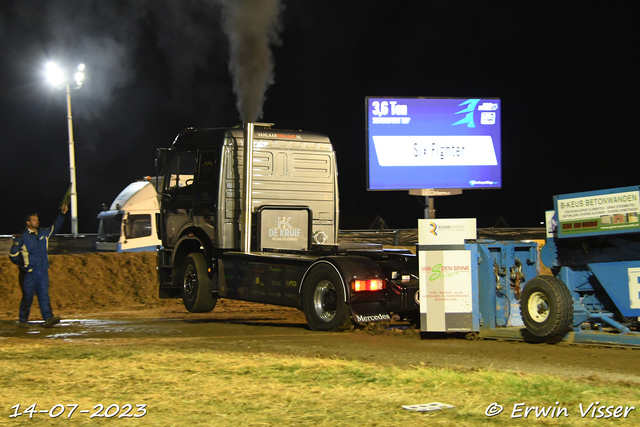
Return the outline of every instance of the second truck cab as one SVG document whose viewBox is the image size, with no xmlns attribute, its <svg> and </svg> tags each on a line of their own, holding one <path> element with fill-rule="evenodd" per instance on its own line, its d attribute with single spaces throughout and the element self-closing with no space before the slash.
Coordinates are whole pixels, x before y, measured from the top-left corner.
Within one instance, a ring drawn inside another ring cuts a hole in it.
<svg viewBox="0 0 640 427">
<path fill-rule="evenodd" d="M 98 214 L 99 224 L 98 236 L 96 246 L 96 251 L 136 252 L 141 251 L 155 251 L 161 243 L 157 236 L 156 225 L 156 215 L 159 211 L 159 202 L 153 179 L 149 177 L 142 180 L 131 183 L 118 195 L 107 210 Z"/>
</svg>

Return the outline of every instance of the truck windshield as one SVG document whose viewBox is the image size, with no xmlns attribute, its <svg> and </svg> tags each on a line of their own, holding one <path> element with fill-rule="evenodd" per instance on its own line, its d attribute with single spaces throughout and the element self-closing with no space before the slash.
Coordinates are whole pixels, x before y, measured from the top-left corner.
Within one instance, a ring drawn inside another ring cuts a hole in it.
<svg viewBox="0 0 640 427">
<path fill-rule="evenodd" d="M 97 241 L 102 242 L 118 242 L 120 237 L 122 220 L 123 215 L 120 213 L 104 212 L 98 216 L 100 220 Z"/>
</svg>

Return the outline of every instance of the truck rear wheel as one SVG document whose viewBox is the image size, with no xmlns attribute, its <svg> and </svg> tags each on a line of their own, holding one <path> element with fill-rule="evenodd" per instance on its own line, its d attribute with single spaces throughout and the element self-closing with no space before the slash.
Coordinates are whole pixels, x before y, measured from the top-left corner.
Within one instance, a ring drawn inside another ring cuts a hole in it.
<svg viewBox="0 0 640 427">
<path fill-rule="evenodd" d="M 217 297 L 213 297 L 213 287 L 212 280 L 209 278 L 207 264 L 204 255 L 201 253 L 195 252 L 188 255 L 183 263 L 182 276 L 182 295 L 184 306 L 189 312 L 196 313 L 211 312 L 217 303 Z"/>
<path fill-rule="evenodd" d="M 349 308 L 345 301 L 345 296 L 341 278 L 335 270 L 327 265 L 318 265 L 311 270 L 304 283 L 303 294 L 303 309 L 307 323 L 310 329 L 316 331 L 338 331 L 347 328 L 351 323 L 351 317 Z"/>
<path fill-rule="evenodd" d="M 573 318 L 573 300 L 567 287 L 562 281 L 552 276 L 537 276 L 526 283 L 522 292 L 520 307 L 524 324 L 529 332 L 538 337 L 548 338 L 564 334 L 571 329 Z"/>
</svg>

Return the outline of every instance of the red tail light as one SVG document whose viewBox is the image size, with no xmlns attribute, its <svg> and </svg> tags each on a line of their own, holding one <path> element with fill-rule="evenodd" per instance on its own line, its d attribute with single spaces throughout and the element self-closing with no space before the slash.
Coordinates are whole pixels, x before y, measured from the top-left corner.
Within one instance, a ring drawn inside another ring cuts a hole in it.
<svg viewBox="0 0 640 427">
<path fill-rule="evenodd" d="M 361 280 L 355 279 L 352 283 L 352 287 L 353 291 L 357 292 L 366 291 L 376 291 L 385 289 L 386 285 L 385 280 L 381 279 Z"/>
</svg>

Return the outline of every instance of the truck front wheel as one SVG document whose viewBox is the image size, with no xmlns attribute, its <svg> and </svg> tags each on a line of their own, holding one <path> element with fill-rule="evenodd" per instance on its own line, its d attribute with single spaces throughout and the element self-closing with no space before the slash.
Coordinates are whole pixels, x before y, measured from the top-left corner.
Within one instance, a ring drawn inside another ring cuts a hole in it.
<svg viewBox="0 0 640 427">
<path fill-rule="evenodd" d="M 347 328 L 351 323 L 351 317 L 349 308 L 345 301 L 345 296 L 341 278 L 334 269 L 326 265 L 320 265 L 313 268 L 305 280 L 303 291 L 303 309 L 307 323 L 310 329 L 316 331 L 338 331 Z"/>
<path fill-rule="evenodd" d="M 182 295 L 184 306 L 189 312 L 196 313 L 211 312 L 217 303 L 217 297 L 213 297 L 213 286 L 212 281 L 208 276 L 208 270 L 205 258 L 202 253 L 195 252 L 188 255 L 183 263 L 182 276 Z"/>
<path fill-rule="evenodd" d="M 538 337 L 548 338 L 564 334 L 571 329 L 573 318 L 573 301 L 570 292 L 563 282 L 552 276 L 537 276 L 526 283 L 522 292 L 520 307 L 523 321 L 528 331 Z"/>
</svg>

